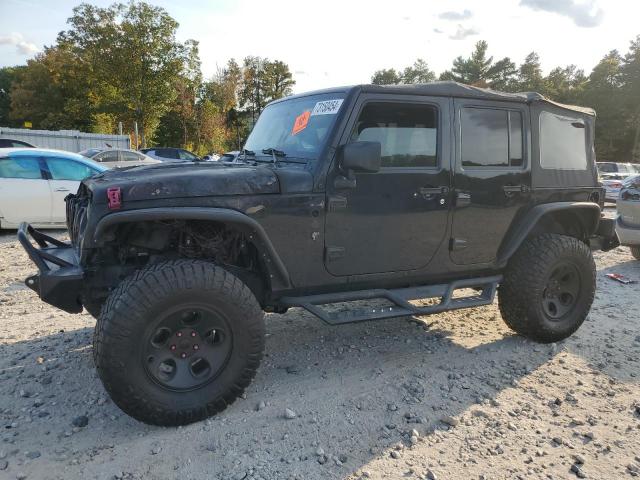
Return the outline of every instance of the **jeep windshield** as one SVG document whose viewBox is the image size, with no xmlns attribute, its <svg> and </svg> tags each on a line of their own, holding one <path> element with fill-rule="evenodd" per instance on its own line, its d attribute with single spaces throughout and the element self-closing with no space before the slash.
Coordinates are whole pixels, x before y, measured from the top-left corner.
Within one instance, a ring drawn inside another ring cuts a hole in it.
<svg viewBox="0 0 640 480">
<path fill-rule="evenodd" d="M 332 93 L 328 94 L 312 95 L 286 100 L 267 106 L 261 114 L 245 145 L 245 150 L 255 153 L 255 159 L 261 161 L 275 161 L 276 157 L 273 152 L 278 152 L 277 161 L 294 161 L 298 159 L 308 160 L 317 158 L 325 144 L 339 112 L 342 107 L 344 93 Z"/>
</svg>

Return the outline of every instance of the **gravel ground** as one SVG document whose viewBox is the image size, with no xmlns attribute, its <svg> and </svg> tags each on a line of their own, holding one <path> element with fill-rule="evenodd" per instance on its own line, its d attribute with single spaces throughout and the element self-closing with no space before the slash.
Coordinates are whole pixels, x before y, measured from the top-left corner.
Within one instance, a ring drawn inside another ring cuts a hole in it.
<svg viewBox="0 0 640 480">
<path fill-rule="evenodd" d="M 496 305 L 439 315 L 330 327 L 299 310 L 268 316 L 266 358 L 245 396 L 216 418 L 181 428 L 150 427 L 128 418 L 109 400 L 93 369 L 91 339 L 94 321 L 88 314 L 70 315 L 43 304 L 22 282 L 35 269 L 10 232 L 0 237 L 0 478 L 69 479 L 202 479 L 320 479 L 343 478 L 512 479 L 629 478 L 640 475 L 640 331 L 640 298 L 638 285 L 623 285 L 605 277 L 606 272 L 616 272 L 640 281 L 640 265 L 625 248 L 595 255 L 598 268 L 598 291 L 590 316 L 577 334 L 559 344 L 539 345 L 514 335 L 503 324 Z"/>
</svg>

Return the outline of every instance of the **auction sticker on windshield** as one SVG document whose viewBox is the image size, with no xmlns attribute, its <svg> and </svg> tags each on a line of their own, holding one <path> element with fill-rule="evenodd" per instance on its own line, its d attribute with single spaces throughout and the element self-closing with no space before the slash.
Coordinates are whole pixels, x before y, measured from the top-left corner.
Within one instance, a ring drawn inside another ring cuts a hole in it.
<svg viewBox="0 0 640 480">
<path fill-rule="evenodd" d="M 343 99 L 334 99 L 330 100 L 317 102 L 312 111 L 310 116 L 333 114 L 337 114 L 342 103 L 343 103 Z"/>
<path fill-rule="evenodd" d="M 306 111 L 296 117 L 292 130 L 291 135 L 295 135 L 306 128 L 308 124 L 309 120 L 311 114 L 310 111 Z"/>
</svg>

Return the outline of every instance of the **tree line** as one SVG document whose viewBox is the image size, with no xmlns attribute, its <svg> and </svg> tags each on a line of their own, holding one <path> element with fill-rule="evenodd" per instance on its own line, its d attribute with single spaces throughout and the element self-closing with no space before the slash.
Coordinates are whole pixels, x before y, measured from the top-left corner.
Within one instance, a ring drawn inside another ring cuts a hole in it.
<svg viewBox="0 0 640 480">
<path fill-rule="evenodd" d="M 66 30 L 59 33 L 56 42 L 22 66 L 0 68 L 0 125 L 20 127 L 26 122 L 39 129 L 72 129 L 100 133 L 117 133 L 121 124 L 125 133 L 133 132 L 136 123 L 139 131 L 139 147 L 150 145 L 182 146 L 201 154 L 239 148 L 256 118 L 267 103 L 292 93 L 295 82 L 287 64 L 278 60 L 249 56 L 238 62 L 233 58 L 210 79 L 203 79 L 198 44 L 194 39 L 181 42 L 176 39 L 178 23 L 162 8 L 140 1 L 124 4 L 117 3 L 105 8 L 83 3 L 74 9 Z"/>
<path fill-rule="evenodd" d="M 588 75 L 574 65 L 553 68 L 547 75 L 543 74 L 539 55 L 532 51 L 519 66 L 508 57 L 496 60 L 488 54 L 488 43 L 480 40 L 469 57 L 460 56 L 454 59 L 451 68 L 437 75 L 424 59 L 417 59 L 413 65 L 401 69 L 389 68 L 376 71 L 370 81 L 375 84 L 404 84 L 423 83 L 439 80 L 452 80 L 476 86 L 509 92 L 534 91 L 540 93 L 557 102 L 593 107 L 597 113 L 595 146 L 598 160 L 640 163 L 640 34 L 631 43 L 625 55 L 613 49 L 603 57 Z"/>
</svg>

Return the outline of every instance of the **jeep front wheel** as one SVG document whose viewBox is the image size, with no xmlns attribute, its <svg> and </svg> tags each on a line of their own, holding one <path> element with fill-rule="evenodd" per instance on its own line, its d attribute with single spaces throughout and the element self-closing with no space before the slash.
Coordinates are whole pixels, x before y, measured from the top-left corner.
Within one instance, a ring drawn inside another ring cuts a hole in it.
<svg viewBox="0 0 640 480">
<path fill-rule="evenodd" d="M 146 423 L 167 426 L 186 424 L 206 418 L 224 409 L 242 394 L 254 376 L 261 360 L 264 346 L 264 315 L 258 302 L 249 288 L 235 276 L 221 267 L 206 262 L 193 260 L 177 260 L 153 265 L 137 272 L 125 280 L 110 295 L 102 309 L 94 342 L 96 365 L 100 377 L 112 399 L 124 412 Z"/>
<path fill-rule="evenodd" d="M 595 275 L 596 269 L 589 247 L 583 242 L 575 238 L 556 234 L 545 234 L 526 240 L 520 248 L 510 260 L 505 273 L 504 279 L 498 290 L 499 307 L 503 318 L 509 327 L 518 333 L 539 342 L 548 343 L 562 340 L 576 331 L 584 321 L 590 309 L 594 296 L 596 279 Z"/>
<path fill-rule="evenodd" d="M 636 246 L 631 246 L 630 249 L 632 255 L 636 260 L 640 260 L 640 245 L 634 245 Z"/>
</svg>

